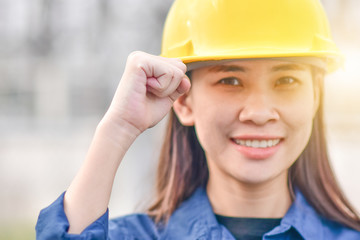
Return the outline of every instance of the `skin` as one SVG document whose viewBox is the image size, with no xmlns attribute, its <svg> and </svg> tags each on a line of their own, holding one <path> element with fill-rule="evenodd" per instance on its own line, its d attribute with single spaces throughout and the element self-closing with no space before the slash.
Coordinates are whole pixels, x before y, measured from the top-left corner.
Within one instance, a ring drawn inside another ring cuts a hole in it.
<svg viewBox="0 0 360 240">
<path fill-rule="evenodd" d="M 298 145 L 305 145 L 310 133 L 311 119 L 316 110 L 316 93 L 309 81 L 302 85 L 301 90 L 289 94 L 287 90 L 279 92 L 272 87 L 276 77 L 268 73 L 268 64 L 247 63 L 251 70 L 246 74 L 240 73 L 245 84 L 245 90 L 228 84 L 216 84 L 222 77 L 230 73 L 212 71 L 210 75 L 209 69 L 194 70 L 193 83 L 190 93 L 190 80 L 185 76 L 186 66 L 178 59 L 170 59 L 135 51 L 128 58 L 125 70 L 108 111 L 98 125 L 84 163 L 65 194 L 64 207 L 70 226 L 68 233 L 80 233 L 90 224 L 106 212 L 109 201 L 116 172 L 126 152 L 137 137 L 145 130 L 155 125 L 168 113 L 172 106 L 184 125 L 195 125 L 198 132 L 200 141 L 205 150 L 209 162 L 210 176 L 208 187 L 208 193 L 215 212 L 239 216 L 258 215 L 259 210 L 266 212 L 269 216 L 278 216 L 279 212 L 283 213 L 290 203 L 286 182 L 286 170 L 295 159 L 301 147 L 295 145 L 296 139 Z M 276 156 L 265 160 L 244 159 L 228 137 L 244 134 L 277 134 L 285 139 Z M 305 80 L 310 76 L 309 69 L 301 72 Z M 302 130 L 296 131 L 295 125 Z M 254 67 L 263 66 L 254 71 Z M 287 152 L 289 157 L 283 157 Z M 238 208 L 243 203 L 243 209 Z M 297 118 L 289 114 L 296 114 Z M 248 213 L 243 212 L 246 208 Z"/>
<path fill-rule="evenodd" d="M 175 110 L 182 123 L 189 126 L 194 125 L 200 142 L 206 154 L 209 170 L 209 181 L 207 187 L 207 192 L 215 213 L 227 216 L 269 218 L 279 218 L 284 216 L 291 203 L 291 198 L 287 184 L 288 170 L 304 149 L 310 137 L 312 126 L 312 121 L 318 107 L 318 89 L 314 89 L 311 68 L 304 64 L 274 60 L 253 60 L 249 61 L 236 61 L 220 65 L 198 69 L 192 72 L 192 87 L 189 93 L 181 97 L 174 105 Z M 279 139 L 279 144 L 268 151 L 263 148 L 243 147 L 236 144 L 234 139 L 250 140 Z"/>
<path fill-rule="evenodd" d="M 128 58 L 125 70 L 110 106 L 97 128 L 86 158 L 82 166 L 66 192 L 64 200 L 64 209 L 70 225 L 68 232 L 76 234 L 80 233 L 90 224 L 106 212 L 108 205 L 116 172 L 126 152 L 134 141 L 142 132 L 158 123 L 169 111 L 174 101 L 181 95 L 188 91 L 190 87 L 189 79 L 185 76 L 186 66 L 178 59 L 170 59 L 139 52 L 133 52 Z"/>
</svg>

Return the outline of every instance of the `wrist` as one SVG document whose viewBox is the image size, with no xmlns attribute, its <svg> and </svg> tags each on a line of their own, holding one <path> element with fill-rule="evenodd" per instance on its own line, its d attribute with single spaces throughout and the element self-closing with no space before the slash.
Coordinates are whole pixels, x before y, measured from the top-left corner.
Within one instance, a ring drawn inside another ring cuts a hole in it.
<svg viewBox="0 0 360 240">
<path fill-rule="evenodd" d="M 96 130 L 96 134 L 100 135 L 106 138 L 116 145 L 122 146 L 126 148 L 130 147 L 130 146 L 135 139 L 141 134 L 141 131 L 137 128 L 128 122 L 120 118 L 115 119 L 107 114 L 105 114 L 105 115 L 102 120 L 101 120 L 97 126 Z"/>
</svg>

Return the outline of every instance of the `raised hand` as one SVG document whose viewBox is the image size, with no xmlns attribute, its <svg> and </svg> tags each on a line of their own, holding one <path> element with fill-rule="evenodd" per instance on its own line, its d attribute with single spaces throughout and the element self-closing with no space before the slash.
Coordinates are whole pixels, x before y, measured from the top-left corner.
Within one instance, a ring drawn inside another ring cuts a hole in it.
<svg viewBox="0 0 360 240">
<path fill-rule="evenodd" d="M 155 125 L 167 114 L 175 100 L 181 95 L 188 91 L 190 87 L 190 80 L 185 76 L 186 66 L 178 59 L 165 58 L 148 54 L 143 52 L 134 52 L 129 55 L 125 70 L 106 117 L 119 122 L 121 125 L 124 121 L 137 129 L 140 133 L 150 127 Z"/>
<path fill-rule="evenodd" d="M 106 211 L 110 198 L 113 182 L 118 168 L 126 152 L 132 143 L 140 133 L 156 124 L 167 114 L 175 100 L 190 89 L 190 80 L 185 76 L 186 66 L 178 59 L 170 59 L 139 52 L 133 52 L 128 58 L 125 70 L 112 102 L 107 112 L 97 128 L 86 158 L 80 170 L 72 182 L 65 195 L 64 202 L 64 209 L 70 224 L 69 233 L 79 233 Z"/>
</svg>

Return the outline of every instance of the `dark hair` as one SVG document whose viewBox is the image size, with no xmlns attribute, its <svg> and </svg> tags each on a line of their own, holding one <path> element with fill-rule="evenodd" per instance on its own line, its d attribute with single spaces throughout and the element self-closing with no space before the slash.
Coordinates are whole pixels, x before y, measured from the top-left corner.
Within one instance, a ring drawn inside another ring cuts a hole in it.
<svg viewBox="0 0 360 240">
<path fill-rule="evenodd" d="M 195 189 L 201 186 L 205 187 L 209 174 L 205 154 L 198 141 L 194 127 L 183 126 L 179 121 L 173 111 L 171 111 L 165 137 L 160 156 L 157 177 L 156 191 L 157 191 L 156 201 L 148 210 L 149 215 L 153 217 L 156 222 L 166 222 L 179 205 L 185 200 L 191 196 Z M 314 118 L 313 123 L 312 133 L 308 143 L 304 150 L 289 170 L 289 188 L 291 193 L 295 187 L 299 189 L 309 202 L 320 215 L 349 227 L 360 231 L 360 219 L 358 214 L 345 197 L 336 180 L 330 165 L 327 149 L 323 119 L 323 102 L 322 98 L 323 80 L 316 80 L 315 74 L 319 74 L 319 70 L 313 69 L 313 75 L 314 85 L 318 86 L 320 90 L 320 101 L 319 108 Z"/>
</svg>

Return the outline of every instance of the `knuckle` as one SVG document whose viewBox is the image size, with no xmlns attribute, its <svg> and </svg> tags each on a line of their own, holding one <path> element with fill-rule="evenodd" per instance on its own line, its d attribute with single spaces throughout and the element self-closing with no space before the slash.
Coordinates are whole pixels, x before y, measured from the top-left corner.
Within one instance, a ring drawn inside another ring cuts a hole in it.
<svg viewBox="0 0 360 240">
<path fill-rule="evenodd" d="M 134 51 L 130 53 L 128 57 L 128 61 L 132 62 L 135 61 L 135 62 L 139 61 L 139 60 L 144 58 L 146 55 L 147 54 L 141 51 Z"/>
<path fill-rule="evenodd" d="M 168 67 L 164 73 L 163 72 L 164 80 L 169 81 L 170 81 L 174 78 L 175 72 L 175 70 L 173 68 L 169 67 L 169 69 Z"/>
<path fill-rule="evenodd" d="M 171 95 L 169 95 L 170 100 L 173 102 L 175 102 L 178 97 L 177 95 L 173 94 Z"/>
<path fill-rule="evenodd" d="M 187 68 L 186 64 L 185 64 L 182 62 L 180 62 L 180 70 L 181 70 L 183 74 L 187 72 Z"/>
<path fill-rule="evenodd" d="M 174 72 L 174 78 L 177 80 L 179 80 L 183 78 L 184 74 L 184 72 L 182 70 L 178 69 L 177 68 Z"/>
<path fill-rule="evenodd" d="M 165 85 L 160 83 L 158 87 L 157 86 L 157 90 L 160 92 L 162 92 L 167 88 L 164 86 Z"/>
</svg>

